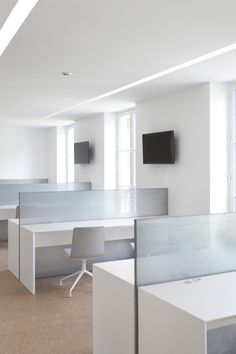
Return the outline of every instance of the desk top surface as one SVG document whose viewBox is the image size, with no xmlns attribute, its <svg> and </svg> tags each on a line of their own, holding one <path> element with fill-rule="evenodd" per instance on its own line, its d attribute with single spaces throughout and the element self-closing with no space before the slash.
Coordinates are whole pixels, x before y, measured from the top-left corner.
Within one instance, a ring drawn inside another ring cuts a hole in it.
<svg viewBox="0 0 236 354">
<path fill-rule="evenodd" d="M 192 280 L 178 281 L 141 287 L 140 292 L 146 292 L 157 297 L 166 302 L 200 319 L 205 322 L 211 322 L 236 316 L 236 272 L 230 272 L 221 274 L 208 276 Z M 115 261 L 96 264 L 95 267 L 96 267 L 134 285 L 134 260 L 123 260 L 121 261 Z"/>
<path fill-rule="evenodd" d="M 71 230 L 75 227 L 90 227 L 103 226 L 107 228 L 112 227 L 112 228 L 117 227 L 133 227 L 134 225 L 134 219 L 132 218 L 125 218 L 123 219 L 118 219 L 96 220 L 77 221 L 67 222 L 59 222 L 55 223 L 55 222 L 51 223 L 26 225 L 22 227 L 32 232 L 33 233 L 48 232 L 61 231 Z M 13 219 L 8 221 L 17 224 L 19 220 L 16 220 Z"/>
<path fill-rule="evenodd" d="M 125 260 L 115 261 L 100 263 L 94 265 L 94 267 L 104 271 L 113 275 L 116 277 L 129 283 L 134 286 L 134 259 L 127 259 Z"/>
<path fill-rule="evenodd" d="M 10 209 L 14 209 L 15 210 L 17 206 L 18 205 L 8 205 L 2 204 L 4 205 L 0 205 L 0 210 L 5 210 L 5 209 L 9 210 Z"/>
<path fill-rule="evenodd" d="M 147 292 L 173 305 L 174 306 L 183 310 L 206 322 L 214 321 L 231 317 L 236 315 L 236 272 L 232 272 L 230 273 L 226 273 L 182 281 L 177 281 L 163 284 L 151 285 L 142 287 L 141 291 Z"/>
<path fill-rule="evenodd" d="M 7 220 L 12 218 L 15 217 L 16 213 L 16 207 L 18 206 L 14 205 L 0 205 L 0 220 Z"/>
</svg>

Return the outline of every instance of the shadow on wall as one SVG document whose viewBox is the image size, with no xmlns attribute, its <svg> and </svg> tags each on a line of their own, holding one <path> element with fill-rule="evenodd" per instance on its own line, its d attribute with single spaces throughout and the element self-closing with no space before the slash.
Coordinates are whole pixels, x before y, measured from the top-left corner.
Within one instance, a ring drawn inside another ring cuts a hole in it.
<svg viewBox="0 0 236 354">
<path fill-rule="evenodd" d="M 95 159 L 95 151 L 94 146 L 92 143 L 89 148 L 89 157 L 90 163 L 93 163 Z"/>
<path fill-rule="evenodd" d="M 175 135 L 175 163 L 178 162 L 179 158 L 179 137 Z"/>
</svg>

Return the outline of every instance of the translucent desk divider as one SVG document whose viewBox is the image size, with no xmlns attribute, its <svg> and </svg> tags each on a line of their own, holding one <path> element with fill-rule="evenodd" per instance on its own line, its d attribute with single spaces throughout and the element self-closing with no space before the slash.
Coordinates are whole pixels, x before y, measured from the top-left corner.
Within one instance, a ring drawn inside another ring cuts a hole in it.
<svg viewBox="0 0 236 354">
<path fill-rule="evenodd" d="M 37 179 L 0 179 L 0 184 L 37 184 L 48 183 L 48 179 L 44 178 L 39 178 Z"/>
<path fill-rule="evenodd" d="M 198 216 L 176 217 L 164 217 L 149 219 L 141 219 L 135 221 L 135 246 L 136 250 L 135 265 L 135 282 L 137 287 L 186 279 L 199 277 L 232 271 L 236 271 L 236 213 L 230 214 L 221 214 Z"/>
<path fill-rule="evenodd" d="M 19 205 L 19 192 L 29 192 L 52 191 L 66 191 L 87 190 L 91 190 L 91 182 L 80 182 L 82 183 L 66 184 L 55 184 L 39 183 L 35 183 L 13 184 L 8 183 L 6 184 L 0 184 L 0 205 Z"/>
<path fill-rule="evenodd" d="M 107 190 L 63 192 L 46 192 L 20 193 L 20 225 L 44 223 L 90 220 L 125 218 L 130 218 L 159 215 L 168 215 L 168 189 L 134 189 L 132 190 Z"/>
</svg>

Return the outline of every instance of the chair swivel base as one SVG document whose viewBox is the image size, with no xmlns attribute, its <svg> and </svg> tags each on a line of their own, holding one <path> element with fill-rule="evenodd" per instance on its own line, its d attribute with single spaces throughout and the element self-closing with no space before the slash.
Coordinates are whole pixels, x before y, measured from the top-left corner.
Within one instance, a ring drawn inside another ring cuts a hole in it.
<svg viewBox="0 0 236 354">
<path fill-rule="evenodd" d="M 72 292 L 75 287 L 79 282 L 83 275 L 86 274 L 92 277 L 93 277 L 93 274 L 89 271 L 87 270 L 86 265 L 86 260 L 82 260 L 82 268 L 81 270 L 66 276 L 60 279 L 60 286 L 62 286 L 62 283 L 64 280 L 74 276 L 78 274 L 78 275 L 75 280 L 73 284 L 69 290 L 69 296 L 72 297 Z"/>
</svg>

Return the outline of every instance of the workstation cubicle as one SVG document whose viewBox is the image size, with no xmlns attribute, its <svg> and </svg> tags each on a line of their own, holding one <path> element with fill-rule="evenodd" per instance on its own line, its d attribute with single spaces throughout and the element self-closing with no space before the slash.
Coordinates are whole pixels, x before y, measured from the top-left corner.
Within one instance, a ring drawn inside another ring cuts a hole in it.
<svg viewBox="0 0 236 354">
<path fill-rule="evenodd" d="M 37 184 L 45 186 L 48 182 L 48 179 L 42 179 L 0 179 L 0 242 L 5 242 L 9 238 L 7 237 L 8 231 L 7 226 L 8 228 L 8 222 L 7 224 L 8 219 L 16 218 L 16 208 L 19 203 L 19 192 L 26 189 L 31 188 Z"/>
<path fill-rule="evenodd" d="M 8 220 L 16 218 L 16 209 L 19 204 L 19 193 L 22 192 L 44 191 L 77 190 L 91 190 L 91 182 L 86 182 L 71 184 L 50 184 L 47 179 L 24 179 L 22 180 L 0 180 L 0 242 L 8 240 Z"/>
<path fill-rule="evenodd" d="M 236 241 L 235 233 L 236 224 L 236 214 L 219 214 L 213 215 L 178 217 L 163 217 L 135 220 L 135 260 L 112 262 L 94 266 L 93 310 L 94 322 L 94 354 L 122 353 L 127 354 L 150 354 L 161 353 L 172 354 L 176 352 L 183 354 L 234 354 L 236 350 L 235 338 L 236 332 Z"/>
<path fill-rule="evenodd" d="M 34 192 L 20 193 L 20 213 L 19 226 L 20 234 L 18 230 L 18 222 L 14 220 L 9 220 L 9 268 L 33 295 L 36 291 L 35 280 L 38 277 L 66 274 L 78 269 L 79 261 L 67 259 L 64 254 L 64 248 L 70 246 L 72 241 L 72 232 L 75 227 L 86 227 L 105 226 L 105 256 L 98 261 L 105 261 L 133 257 L 134 219 L 142 217 L 150 217 L 156 215 L 168 215 L 168 189 L 150 189 L 78 191 Z"/>
<path fill-rule="evenodd" d="M 34 178 L 30 179 L 0 179 L 0 184 L 32 184 L 40 184 L 49 183 L 48 179 L 46 178 Z"/>
</svg>

